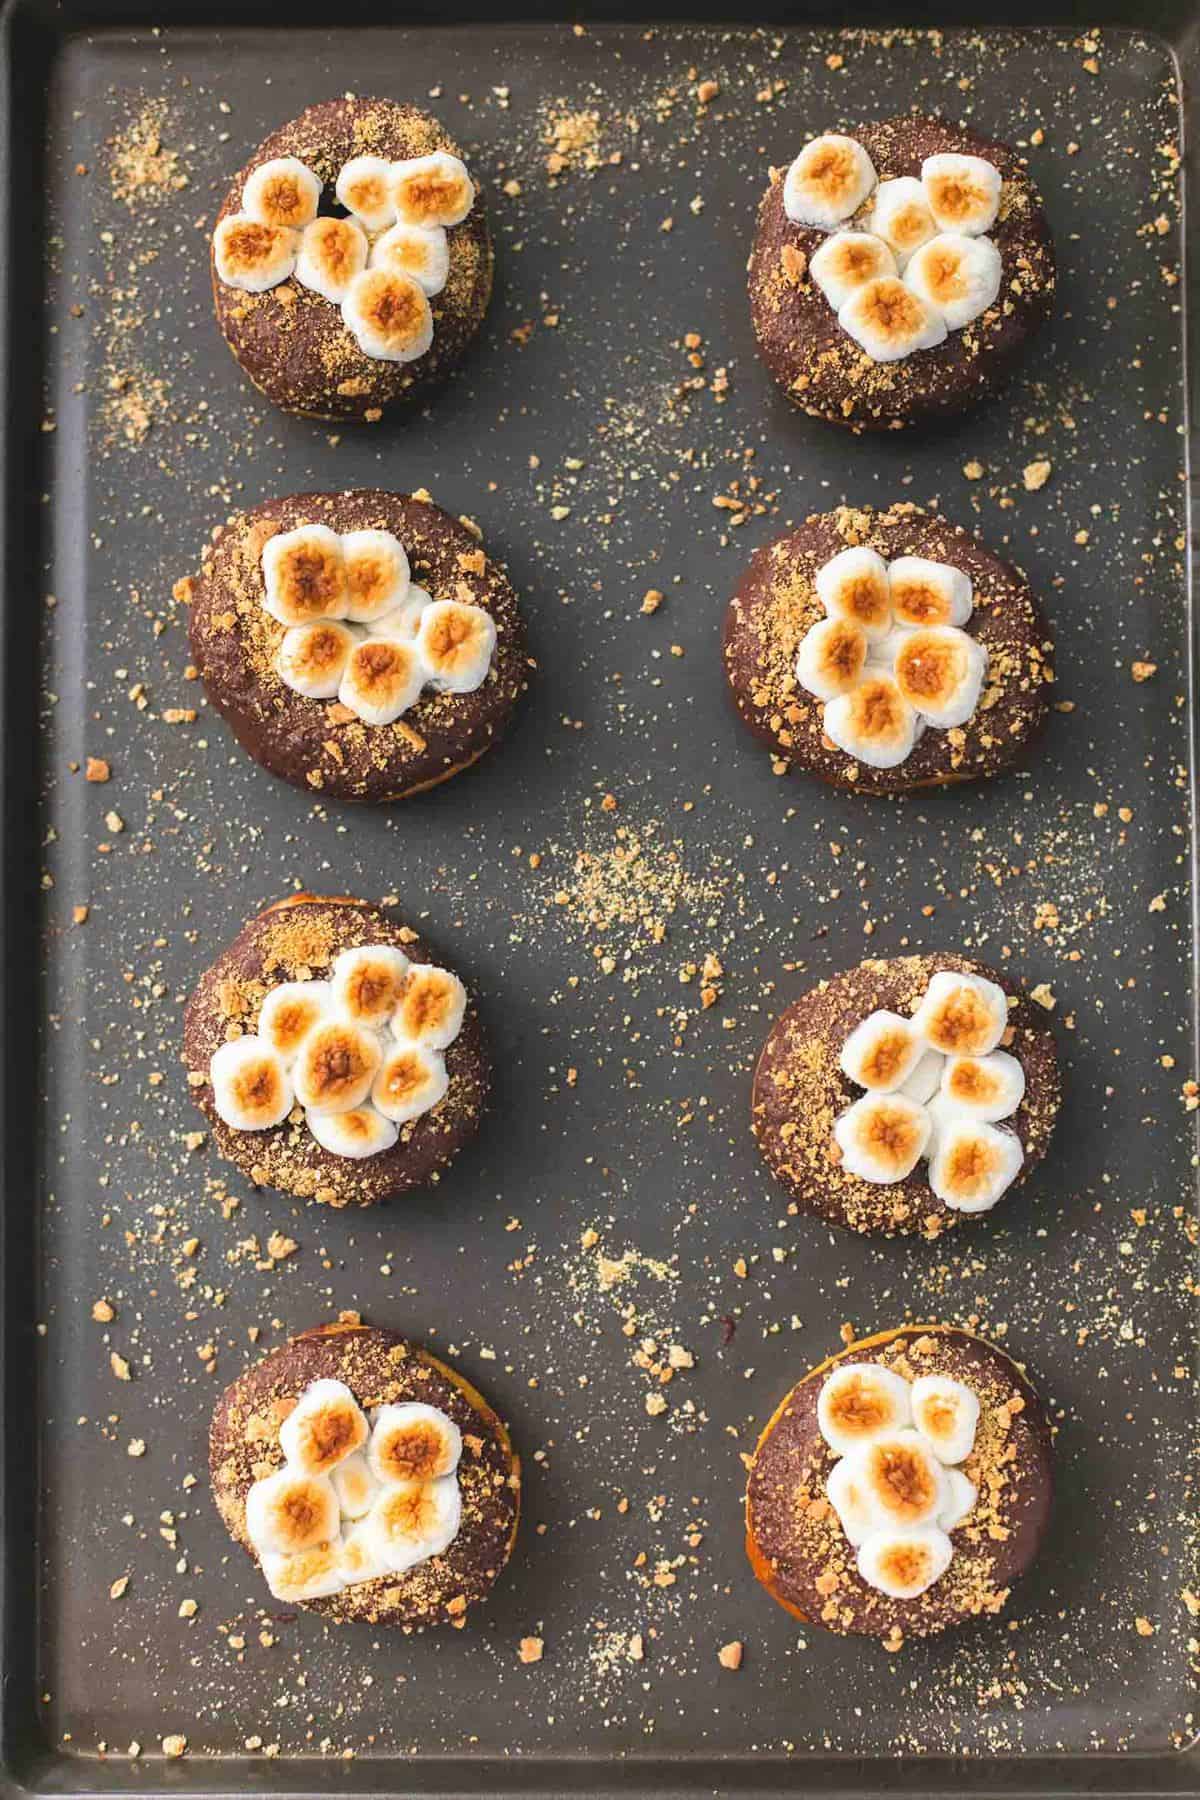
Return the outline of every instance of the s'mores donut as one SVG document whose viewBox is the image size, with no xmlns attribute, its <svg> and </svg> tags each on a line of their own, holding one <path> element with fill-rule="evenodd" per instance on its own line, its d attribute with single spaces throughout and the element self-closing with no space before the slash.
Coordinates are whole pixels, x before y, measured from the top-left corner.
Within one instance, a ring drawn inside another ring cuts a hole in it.
<svg viewBox="0 0 1200 1800">
<path fill-rule="evenodd" d="M 254 1183 L 338 1207 L 372 1205 L 434 1182 L 478 1129 L 489 1084 L 489 1065 L 476 1006 L 458 975 L 435 959 L 417 933 L 389 910 L 356 899 L 299 894 L 276 903 L 252 919 L 199 979 L 186 1009 L 183 1054 L 193 1099 L 209 1120 L 216 1148 Z"/>
<path fill-rule="evenodd" d="M 424 493 L 405 495 L 364 489 L 292 495 L 261 503 L 213 530 L 198 574 L 178 584 L 175 592 L 189 603 L 189 645 L 207 695 L 244 749 L 266 769 L 310 793 L 345 802 L 381 803 L 403 799 L 445 781 L 475 762 L 502 737 L 528 679 L 524 629 L 516 596 L 503 570 L 487 556 L 474 527 L 445 513 Z"/>
<path fill-rule="evenodd" d="M 1054 1488 L 1051 1433 L 1044 1407 L 1022 1368 L 994 1346 L 964 1329 L 943 1325 L 907 1325 L 857 1341 L 807 1373 L 786 1396 L 761 1434 L 750 1465 L 745 1505 L 747 1554 L 756 1577 L 779 1604 L 805 1622 L 839 1633 L 880 1638 L 893 1651 L 904 1641 L 999 1613 L 1038 1553 L 1049 1520 Z"/>
<path fill-rule="evenodd" d="M 797 529 L 763 546 L 752 557 L 726 610 L 722 649 L 728 688 L 739 715 L 777 765 L 859 793 L 888 794 L 1000 775 L 1020 761 L 1046 721 L 1055 647 L 1039 605 L 1025 577 L 966 531 L 908 502 L 881 512 L 846 507 L 808 517 Z"/>
<path fill-rule="evenodd" d="M 760 208 L 748 279 L 753 326 L 762 360 L 790 402 L 806 413 L 856 431 L 894 429 L 960 413 L 992 393 L 1051 310 L 1055 281 L 1054 247 L 1039 193 L 1017 151 L 953 122 L 929 115 L 908 114 L 848 131 L 822 131 L 799 146 L 790 164 L 774 169 Z"/>
<path fill-rule="evenodd" d="M 392 1331 L 343 1321 L 304 1331 L 260 1360 L 225 1390 L 210 1429 L 210 1473 L 215 1503 L 230 1536 L 252 1556 L 275 1601 L 310 1608 L 337 1622 L 358 1621 L 411 1629 L 444 1622 L 462 1628 L 470 1608 L 485 1599 L 508 1561 L 516 1536 L 520 1505 L 520 1466 L 506 1427 L 481 1394 L 451 1366 Z"/>
<path fill-rule="evenodd" d="M 761 1156 L 800 1212 L 858 1232 L 886 1236 L 920 1233 L 932 1239 L 952 1226 L 989 1212 L 1043 1159 L 1062 1099 L 1057 1053 L 1047 1013 L 993 969 L 953 952 L 870 959 L 817 985 L 788 1008 L 772 1027 L 760 1054 L 753 1079 L 752 1128 Z"/>
<path fill-rule="evenodd" d="M 286 411 L 323 419 L 373 421 L 387 411 L 420 398 L 460 362 L 482 323 L 492 290 L 493 250 L 477 188 L 456 144 L 433 117 L 414 106 L 387 100 L 344 97 L 311 106 L 267 137 L 234 179 L 219 212 L 211 242 L 212 285 L 218 324 L 237 362 L 256 388 Z"/>
</svg>

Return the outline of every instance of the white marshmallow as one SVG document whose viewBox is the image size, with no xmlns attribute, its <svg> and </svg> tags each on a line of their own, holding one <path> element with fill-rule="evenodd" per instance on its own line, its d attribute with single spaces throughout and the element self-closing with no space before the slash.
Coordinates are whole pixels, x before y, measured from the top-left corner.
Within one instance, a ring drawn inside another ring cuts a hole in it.
<svg viewBox="0 0 1200 1800">
<path fill-rule="evenodd" d="M 490 613 L 476 605 L 444 600 L 433 602 L 421 612 L 416 637 L 417 649 L 424 662 L 429 684 L 438 691 L 454 693 L 472 692 L 483 683 L 490 667 L 497 640 L 495 621 Z"/>
<path fill-rule="evenodd" d="M 406 1044 L 389 1051 L 383 1058 L 372 1088 L 373 1105 L 397 1126 L 405 1124 L 433 1109 L 444 1097 L 449 1087 L 449 1077 L 442 1053 L 416 1044 Z"/>
<path fill-rule="evenodd" d="M 894 679 L 907 702 L 931 725 L 942 730 L 965 724 L 975 713 L 987 674 L 989 653 L 981 642 L 954 626 L 934 626 L 908 631 L 904 642 L 898 646 L 894 663 Z"/>
<path fill-rule="evenodd" d="M 872 360 L 885 363 L 901 359 L 917 351 L 935 347 L 946 339 L 947 328 L 943 317 L 896 277 L 885 276 L 870 281 L 855 289 L 837 313 L 839 325 Z"/>
<path fill-rule="evenodd" d="M 368 358 L 406 364 L 425 355 L 433 342 L 433 321 L 428 299 L 415 280 L 387 269 L 368 268 L 352 279 L 341 307 L 343 322 Z"/>
<path fill-rule="evenodd" d="M 365 1027 L 381 1030 L 392 1017 L 400 1001 L 410 969 L 409 959 L 401 949 L 392 945 L 367 945 L 343 950 L 334 958 L 330 974 L 330 988 L 333 1004 L 341 1015 Z"/>
<path fill-rule="evenodd" d="M 288 1465 L 311 1476 L 328 1474 L 365 1445 L 369 1432 L 368 1424 L 351 1391 L 342 1381 L 322 1377 L 310 1383 L 280 1426 L 279 1441 Z"/>
<path fill-rule="evenodd" d="M 317 1143 L 332 1155 L 354 1160 L 361 1160 L 391 1149 L 398 1140 L 398 1128 L 370 1105 L 361 1105 L 338 1113 L 308 1110 L 305 1116 L 308 1129 Z"/>
<path fill-rule="evenodd" d="M 223 219 L 215 229 L 213 241 L 215 267 L 218 277 L 224 285 L 252 293 L 264 292 L 286 280 L 294 271 L 299 245 L 298 234 L 288 228 L 264 225 L 240 213 Z"/>
<path fill-rule="evenodd" d="M 883 276 L 895 276 L 897 272 L 896 258 L 882 238 L 871 233 L 852 230 L 839 230 L 826 238 L 809 259 L 809 275 L 836 313 L 853 291 L 867 281 Z"/>
<path fill-rule="evenodd" d="M 339 1566 L 346 1584 L 353 1585 L 385 1576 L 391 1572 L 389 1564 L 380 1552 L 378 1545 L 366 1529 L 365 1516 L 344 1533 L 339 1550 Z"/>
<path fill-rule="evenodd" d="M 397 1574 L 444 1552 L 457 1535 L 461 1522 L 461 1499 L 457 1477 L 449 1475 L 434 1481 L 394 1484 L 382 1490 L 358 1529 L 370 1550 L 384 1562 L 390 1573 Z"/>
<path fill-rule="evenodd" d="M 283 1060 L 269 1045 L 256 1036 L 245 1035 L 240 1038 L 222 1043 L 212 1056 L 209 1073 L 217 1115 L 225 1124 L 238 1131 L 260 1131 L 273 1128 L 286 1118 L 293 1104 L 293 1087 Z"/>
<path fill-rule="evenodd" d="M 911 1400 L 914 1427 L 942 1463 L 951 1466 L 965 1461 L 973 1449 L 980 1410 L 979 1399 L 970 1387 L 946 1375 L 936 1374 L 919 1377 L 912 1385 Z"/>
<path fill-rule="evenodd" d="M 826 1483 L 826 1497 L 837 1515 L 844 1534 L 851 1545 L 856 1548 L 876 1529 L 874 1516 L 868 1504 L 855 1459 L 844 1455 L 832 1468 Z"/>
<path fill-rule="evenodd" d="M 375 1480 L 382 1486 L 432 1480 L 452 1474 L 457 1469 L 462 1453 L 462 1432 L 452 1419 L 440 1409 L 420 1401 L 384 1404 L 376 1413 L 368 1453 L 368 1465 Z"/>
<path fill-rule="evenodd" d="M 343 1519 L 358 1520 L 368 1512 L 377 1492 L 376 1484 L 371 1474 L 365 1453 L 357 1451 L 335 1467 L 331 1477 Z"/>
<path fill-rule="evenodd" d="M 395 639 L 410 643 L 415 640 L 421 617 L 426 609 L 432 604 L 432 596 L 423 588 L 411 581 L 406 596 L 401 603 L 372 623 L 371 632 L 372 637 Z"/>
<path fill-rule="evenodd" d="M 825 134 L 808 142 L 787 170 L 783 186 L 783 205 L 786 216 L 794 223 L 830 230 L 850 217 L 868 196 L 876 182 L 875 170 L 865 149 L 854 139 L 837 134 Z"/>
<path fill-rule="evenodd" d="M 309 524 L 270 536 L 264 546 L 261 559 L 265 591 L 264 608 L 280 623 L 290 628 L 322 619 L 341 619 L 347 604 L 344 561 L 340 536 L 324 524 Z"/>
<path fill-rule="evenodd" d="M 999 294 L 1002 276 L 1002 257 L 990 238 L 972 237 L 959 233 L 945 233 L 929 241 L 914 254 L 905 270 L 904 282 L 932 308 L 940 311 L 950 331 L 962 329 L 994 305 Z"/>
<path fill-rule="evenodd" d="M 847 1037 L 840 1056 L 840 1067 L 852 1082 L 873 1092 L 888 1093 L 900 1089 L 913 1073 L 926 1047 L 909 1020 L 889 1010 L 882 1009 L 874 1012 L 856 1026 Z"/>
<path fill-rule="evenodd" d="M 969 1118 L 962 1107 L 950 1100 L 940 1089 L 925 1103 L 931 1126 L 930 1138 L 924 1154 L 931 1160 L 942 1135 L 950 1125 Z"/>
<path fill-rule="evenodd" d="M 934 973 L 913 1018 L 913 1024 L 931 1046 L 945 1055 L 985 1056 L 996 1048 L 1008 1026 L 1008 1001 L 1003 989 L 986 977 L 944 970 Z"/>
<path fill-rule="evenodd" d="M 992 164 L 981 158 L 953 153 L 943 153 L 926 158 L 922 165 L 921 179 L 932 215 L 940 231 L 961 233 L 973 236 L 988 232 L 998 216 L 1002 184 L 1001 174 Z"/>
<path fill-rule="evenodd" d="M 1021 1142 L 1014 1132 L 984 1121 L 961 1118 L 948 1122 L 938 1135 L 937 1145 L 929 1164 L 929 1184 L 934 1194 L 953 1210 L 965 1213 L 980 1213 L 991 1209 L 1018 1176 L 1025 1158 Z"/>
<path fill-rule="evenodd" d="M 292 1064 L 304 1039 L 330 1012 L 332 999 L 329 983 L 321 981 L 285 982 L 270 991 L 262 1003 L 258 1025 L 258 1036 L 276 1052 L 288 1067 Z"/>
<path fill-rule="evenodd" d="M 276 655 L 275 669 L 285 686 L 304 697 L 316 699 L 328 699 L 336 696 L 348 659 L 359 639 L 358 635 L 337 620 L 317 619 L 310 623 L 291 627 L 285 634 Z"/>
<path fill-rule="evenodd" d="M 270 1555 L 289 1556 L 325 1543 L 338 1536 L 340 1511 L 331 1481 L 325 1475 L 308 1475 L 286 1467 L 251 1485 L 246 1500 L 246 1532 L 252 1546 L 260 1558 Z"/>
<path fill-rule="evenodd" d="M 399 221 L 408 225 L 448 227 L 462 223 L 474 203 L 476 189 L 461 159 L 444 151 L 437 151 L 429 155 L 394 163 L 392 170 L 392 193 Z"/>
<path fill-rule="evenodd" d="M 449 241 L 445 229 L 440 226 L 429 227 L 398 223 L 377 239 L 371 249 L 371 265 L 403 274 L 416 281 L 428 297 L 433 298 L 444 289 L 449 275 L 450 262 Z"/>
<path fill-rule="evenodd" d="M 861 627 L 849 619 L 828 617 L 815 623 L 800 642 L 795 664 L 795 676 L 804 689 L 823 701 L 828 701 L 853 688 L 862 676 L 867 664 L 868 639 Z"/>
<path fill-rule="evenodd" d="M 915 177 L 900 177 L 881 182 L 875 190 L 869 222 L 870 230 L 888 243 L 902 272 L 913 252 L 938 232 L 922 182 Z"/>
<path fill-rule="evenodd" d="M 842 1168 L 847 1174 L 875 1183 L 894 1183 L 907 1178 L 925 1151 L 931 1128 L 926 1110 L 902 1094 L 869 1094 L 854 1103 L 835 1120 L 834 1137 L 842 1152 Z"/>
<path fill-rule="evenodd" d="M 313 171 L 297 158 L 286 156 L 268 160 L 253 170 L 244 183 L 242 194 L 242 211 L 252 219 L 262 224 L 301 229 L 316 217 L 321 197 L 321 183 Z"/>
<path fill-rule="evenodd" d="M 372 233 L 380 232 L 393 223 L 396 213 L 393 193 L 392 164 L 377 155 L 365 154 L 351 159 L 341 167 L 334 187 L 338 202 L 357 218 L 365 230 Z"/>
<path fill-rule="evenodd" d="M 391 1025 L 392 1033 L 401 1045 L 419 1045 L 432 1050 L 444 1050 L 455 1040 L 462 1026 L 467 1003 L 466 987 L 455 973 L 430 964 L 418 964 L 412 966 Z"/>
<path fill-rule="evenodd" d="M 338 699 L 367 724 L 378 726 L 391 724 L 413 706 L 419 697 L 425 678 L 424 664 L 415 647 L 395 639 L 372 636 L 352 650 L 339 686 Z"/>
<path fill-rule="evenodd" d="M 938 1528 L 950 1534 L 966 1521 L 974 1507 L 978 1496 L 976 1486 L 957 1468 L 949 1468 L 947 1474 L 948 1500 L 937 1520 Z"/>
<path fill-rule="evenodd" d="M 889 1529 L 872 1534 L 860 1547 L 857 1560 L 859 1573 L 868 1585 L 894 1599 L 909 1600 L 919 1597 L 943 1575 L 951 1560 L 953 1547 L 948 1536 L 936 1524 L 908 1530 Z"/>
<path fill-rule="evenodd" d="M 353 278 L 367 266 L 368 244 L 364 232 L 352 221 L 322 215 L 308 224 L 302 232 L 295 267 L 296 278 L 303 285 L 334 304 L 341 305 Z"/>
<path fill-rule="evenodd" d="M 817 570 L 814 580 L 815 591 L 829 617 L 846 619 L 858 625 L 872 641 L 881 640 L 888 632 L 892 621 L 887 564 L 876 552 L 864 546 L 852 546 L 836 554 Z"/>
<path fill-rule="evenodd" d="M 1005 1051 L 997 1050 L 983 1057 L 950 1057 L 946 1059 L 939 1086 L 947 1100 L 958 1107 L 964 1115 L 992 1122 L 1008 1118 L 1019 1109 L 1025 1093 L 1025 1073 L 1020 1060 Z"/>
<path fill-rule="evenodd" d="M 939 1090 L 945 1058 L 936 1051 L 925 1049 L 909 1077 L 900 1086 L 898 1091 L 919 1104 L 926 1105 Z"/>
<path fill-rule="evenodd" d="M 889 1436 L 911 1422 L 910 1385 L 901 1375 L 874 1362 L 839 1363 L 824 1380 L 818 1398 L 817 1418 L 820 1432 L 834 1454 L 843 1457 L 884 1436 Z"/>
<path fill-rule="evenodd" d="M 391 532 L 380 529 L 362 529 L 342 534 L 342 546 L 348 594 L 346 617 L 353 622 L 373 625 L 405 602 L 409 590 L 410 574 L 409 560 L 403 545 Z"/>
<path fill-rule="evenodd" d="M 868 672 L 865 679 L 852 691 L 827 703 L 823 715 L 823 727 L 828 738 L 848 755 L 871 767 L 890 768 L 901 764 L 912 751 L 919 734 L 917 714 L 901 692 L 895 680 L 886 674 Z"/>
<path fill-rule="evenodd" d="M 261 1558 L 261 1567 L 271 1593 L 278 1600 L 290 1604 L 331 1596 L 341 1591 L 346 1584 L 341 1561 L 341 1545 L 336 1541 L 329 1541 L 289 1556 L 267 1555 Z"/>
<path fill-rule="evenodd" d="M 951 565 L 917 556 L 900 556 L 887 564 L 893 614 L 896 623 L 906 627 L 965 626 L 973 610 L 973 587 L 969 576 Z"/>
<path fill-rule="evenodd" d="M 383 1055 L 379 1039 L 373 1031 L 335 1014 L 317 1025 L 303 1040 L 291 1073 L 297 1099 L 306 1110 L 316 1113 L 342 1113 L 363 1107 Z"/>
</svg>

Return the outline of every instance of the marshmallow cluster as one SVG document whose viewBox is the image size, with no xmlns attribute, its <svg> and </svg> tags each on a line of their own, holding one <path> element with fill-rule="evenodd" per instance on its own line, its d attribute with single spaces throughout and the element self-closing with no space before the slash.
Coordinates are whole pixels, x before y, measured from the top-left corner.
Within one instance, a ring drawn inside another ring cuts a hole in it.
<svg viewBox="0 0 1200 1800">
<path fill-rule="evenodd" d="M 339 171 L 334 192 L 346 216 L 318 215 L 323 186 L 315 173 L 296 157 L 278 157 L 256 166 L 243 185 L 241 211 L 219 222 L 213 240 L 217 276 L 226 286 L 261 294 L 291 277 L 341 309 L 343 322 L 367 357 L 406 364 L 425 354 L 433 340 L 433 320 L 429 302 L 447 283 L 450 259 L 447 229 L 461 223 L 472 209 L 476 190 L 462 161 L 445 151 L 393 163 L 369 154 L 353 158 Z"/>
<path fill-rule="evenodd" d="M 977 1488 L 957 1467 L 973 1450 L 980 1409 L 979 1399 L 970 1387 L 946 1375 L 923 1376 L 911 1383 L 895 1371 L 870 1362 L 840 1364 L 825 1380 L 818 1399 L 818 1425 L 836 1460 L 826 1483 L 826 1495 L 856 1556 L 859 1573 L 867 1584 L 894 1599 L 915 1599 L 943 1576 L 954 1555 L 950 1534 L 967 1519 L 977 1500 Z"/>
<path fill-rule="evenodd" d="M 887 561 L 864 545 L 842 550 L 816 572 L 815 587 L 827 615 L 801 639 L 794 668 L 799 684 L 824 703 L 824 734 L 846 754 L 874 768 L 893 768 L 904 762 L 927 727 L 948 729 L 965 725 L 977 708 L 988 668 L 987 648 L 964 629 L 974 608 L 971 578 L 953 566 L 911 555 Z"/>
<path fill-rule="evenodd" d="M 486 609 L 454 600 L 434 601 L 427 591 L 411 581 L 408 557 L 400 541 L 386 530 L 368 529 L 339 534 L 325 525 L 307 525 L 269 537 L 262 553 L 265 610 L 287 629 L 276 656 L 276 671 L 287 687 L 308 698 L 338 700 L 369 725 L 390 725 L 414 704 L 425 687 L 452 693 L 472 692 L 485 681 L 496 645 L 496 624 Z"/>
<path fill-rule="evenodd" d="M 384 1405 L 365 1415 L 348 1387 L 336 1379 L 317 1379 L 300 1396 L 280 1427 L 279 1442 L 285 1457 L 284 1467 L 251 1485 L 246 1502 L 246 1531 L 274 1597 L 288 1603 L 333 1596 L 349 1585 L 403 1572 L 444 1552 L 457 1535 L 461 1521 L 461 1495 L 456 1473 L 463 1448 L 459 1427 L 441 1410 L 419 1402 Z"/>
<path fill-rule="evenodd" d="M 401 949 L 391 945 L 372 945 L 341 951 L 332 964 L 329 979 L 282 983 L 270 991 L 261 1007 L 257 1032 L 224 1041 L 211 1057 L 210 1078 L 217 1115 L 230 1128 L 253 1133 L 280 1125 L 298 1106 L 314 1140 L 333 1155 L 359 1160 L 393 1148 L 401 1127 L 437 1106 L 450 1087 L 444 1052 L 461 1030 L 468 996 L 458 976 L 430 964 L 412 964 Z"/>
<path fill-rule="evenodd" d="M 807 143 L 784 177 L 783 206 L 790 221 L 830 233 L 809 259 L 809 274 L 836 314 L 841 328 L 876 362 L 894 361 L 944 342 L 949 332 L 962 329 L 996 303 L 1000 290 L 1003 260 L 987 235 L 998 215 L 1003 178 L 993 164 L 976 156 L 946 153 L 924 159 L 920 178 L 906 176 L 879 182 L 867 151 L 853 138 L 828 133 Z M 842 228 L 871 201 L 852 229 Z"/>
<path fill-rule="evenodd" d="M 943 971 L 934 974 L 911 1020 L 889 1010 L 875 1011 L 852 1030 L 841 1051 L 840 1067 L 851 1082 L 867 1091 L 836 1118 L 832 1134 L 841 1153 L 841 1167 L 849 1174 L 873 1183 L 890 1184 L 907 1179 L 920 1160 L 927 1159 L 930 1190 L 948 1207 L 963 1214 L 989 1211 L 1018 1176 L 1025 1156 L 1018 1135 L 998 1124 L 1018 1111 L 1026 1088 L 1021 1061 L 998 1047 L 1008 1026 L 1008 1000 L 1000 986 L 981 976 Z"/>
</svg>

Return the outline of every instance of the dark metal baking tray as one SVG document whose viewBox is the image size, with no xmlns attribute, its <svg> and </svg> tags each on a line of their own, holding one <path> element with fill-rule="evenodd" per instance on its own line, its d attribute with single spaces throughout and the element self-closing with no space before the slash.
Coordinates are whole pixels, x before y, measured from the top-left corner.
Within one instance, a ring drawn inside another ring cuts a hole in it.
<svg viewBox="0 0 1200 1800">
<path fill-rule="evenodd" d="M 930 9 L 931 34 L 886 30 L 892 12 L 778 8 L 764 27 L 695 23 L 696 6 L 497 21 L 489 8 L 164 4 L 13 0 L 4 13 L 5 400 L 4 1771 L 14 1793 L 1198 1792 L 1194 1692 L 1194 1186 L 1184 1082 L 1192 1073 L 1191 775 L 1182 229 L 1172 178 L 1196 37 L 1193 6 L 1104 7 L 1082 27 L 1041 28 L 1036 8 Z M 525 598 L 539 675 L 512 740 L 467 777 L 393 812 L 331 812 L 249 766 L 200 704 L 171 587 L 224 513 L 273 492 L 363 483 L 418 487 L 477 519 Z M 800 1628 L 753 1587 L 740 1547 L 741 1454 L 786 1386 L 852 1322 L 865 1329 L 906 1315 L 975 1318 L 1029 1364 L 1058 1422 L 1062 1499 L 1050 1546 L 1008 1616 L 898 1656 Z M 917 102 L 1028 143 L 1062 251 L 1058 317 L 1003 400 L 940 435 L 855 441 L 789 415 L 754 362 L 742 281 L 757 192 L 807 128 Z M 1004 783 L 871 806 L 774 775 L 725 706 L 716 640 L 725 597 L 751 548 L 811 509 L 905 498 L 940 504 L 1026 567 L 1055 622 L 1061 710 L 1028 768 Z M 498 1055 L 498 1099 L 485 1131 L 434 1194 L 355 1218 L 252 1192 L 199 1147 L 177 1054 L 182 997 L 209 956 L 258 905 L 296 886 L 398 897 L 477 983 Z M 280 1336 L 350 1307 L 451 1352 L 510 1418 L 528 1473 L 526 1525 L 508 1577 L 468 1630 L 412 1639 L 272 1615 L 257 1576 L 226 1540 L 205 1491 L 205 1427 L 219 1387 Z M 241 381 L 210 320 L 205 232 L 227 179 L 264 132 L 310 100 L 345 90 L 425 97 L 465 142 L 496 220 L 500 287 L 477 355 L 423 416 L 340 435 L 266 411 Z M 1011 1205 L 938 1246 L 858 1243 L 786 1216 L 747 1135 L 748 1073 L 770 1018 L 821 973 L 910 943 L 971 948 L 1054 992 L 1069 1093 L 1056 1149 Z M 641 1340 L 694 1353 L 650 1416 Z M 725 970 L 712 1008 L 682 972 L 712 952 Z M 71 771 L 90 754 L 112 762 L 107 786 Z M 736 1675 L 715 1657 L 734 1638 L 747 1647 Z M 541 1663 L 518 1661 L 521 1636 L 545 1638 Z M 572 166 L 550 179 L 556 136 Z"/>
</svg>

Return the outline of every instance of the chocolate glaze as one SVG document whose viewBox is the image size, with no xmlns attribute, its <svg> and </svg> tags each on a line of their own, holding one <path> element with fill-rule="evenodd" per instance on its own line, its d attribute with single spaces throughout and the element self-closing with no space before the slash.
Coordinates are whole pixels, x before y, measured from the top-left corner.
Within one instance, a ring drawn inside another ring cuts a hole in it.
<svg viewBox="0 0 1200 1800">
<path fill-rule="evenodd" d="M 829 234 L 790 222 L 783 209 L 783 168 L 776 171 L 760 206 L 748 280 L 753 325 L 763 361 L 790 401 L 806 413 L 857 431 L 895 428 L 960 413 L 990 395 L 1049 314 L 1056 280 L 1053 244 L 1039 193 L 1013 148 L 938 117 L 913 114 L 847 130 L 869 153 L 879 180 L 919 175 L 924 158 L 947 151 L 983 157 L 999 169 L 1005 183 L 999 218 L 988 234 L 1003 258 L 1001 293 L 995 305 L 964 329 L 950 332 L 943 344 L 885 365 L 871 360 L 838 324 L 836 314 L 807 273 L 807 261 Z M 794 153 L 821 128 L 803 132 L 794 145 Z"/>
<path fill-rule="evenodd" d="M 1045 720 L 1053 671 L 1053 643 L 1040 608 L 1025 578 L 964 530 L 905 502 L 883 513 L 846 507 L 807 518 L 798 529 L 774 540 L 755 552 L 726 611 L 722 651 L 730 692 L 739 715 L 760 740 L 794 769 L 859 793 L 889 793 L 999 775 L 1021 758 Z M 822 703 L 800 686 L 793 671 L 800 639 L 825 614 L 814 585 L 820 566 L 851 544 L 873 547 L 887 560 L 911 554 L 949 563 L 971 576 L 976 605 L 966 629 L 989 649 L 989 669 L 978 708 L 966 725 L 951 731 L 928 728 L 902 764 L 883 770 L 858 762 L 824 738 Z"/>
<path fill-rule="evenodd" d="M 838 1060 L 850 1031 L 874 1010 L 888 1009 L 910 1017 L 933 974 L 941 970 L 983 975 L 1016 998 L 1009 1011 L 1011 1041 L 1003 1046 L 1022 1063 L 1027 1087 L 1020 1109 L 1004 1124 L 1019 1136 L 1026 1155 L 1022 1170 L 993 1212 L 1015 1204 L 1013 1192 L 1045 1155 L 1062 1099 L 1056 1045 L 1046 1012 L 1018 991 L 1011 980 L 975 960 L 957 954 L 940 952 L 881 960 L 870 959 L 810 990 L 780 1016 L 766 1039 L 755 1070 L 751 1111 L 752 1127 L 762 1158 L 802 1212 L 861 1233 L 888 1236 L 920 1232 L 931 1237 L 959 1224 L 972 1225 L 990 1215 L 957 1213 L 931 1192 L 924 1161 L 905 1180 L 890 1184 L 870 1183 L 846 1172 L 832 1154 L 835 1118 L 864 1092 L 842 1073 Z"/>
</svg>

